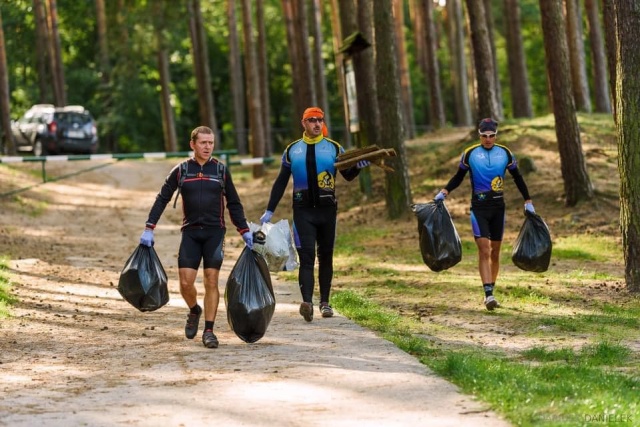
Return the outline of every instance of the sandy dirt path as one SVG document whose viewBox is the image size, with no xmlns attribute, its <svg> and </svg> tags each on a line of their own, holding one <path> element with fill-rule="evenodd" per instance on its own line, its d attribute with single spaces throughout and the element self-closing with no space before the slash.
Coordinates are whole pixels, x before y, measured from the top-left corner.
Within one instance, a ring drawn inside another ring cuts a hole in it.
<svg viewBox="0 0 640 427">
<path fill-rule="evenodd" d="M 0 225 L 0 253 L 15 253 L 10 263 L 14 291 L 20 299 L 14 310 L 15 316 L 0 324 L 0 426 L 211 426 L 504 426 L 509 425 L 483 405 L 464 395 L 395 346 L 340 315 L 307 323 L 297 313 L 300 298 L 297 285 L 272 277 L 277 300 L 276 311 L 265 337 L 253 345 L 242 342 L 228 327 L 223 298 L 214 330 L 222 343 L 214 350 L 203 348 L 199 334 L 192 342 L 183 336 L 187 308 L 178 292 L 176 254 L 179 240 L 179 212 L 168 207 L 156 233 L 156 249 L 169 276 L 170 304 L 153 313 L 141 313 L 123 301 L 116 289 L 121 268 L 136 245 L 149 208 L 167 172 L 176 160 L 140 162 L 122 161 L 59 181 L 36 186 L 18 198 L 2 198 L 2 219 Z M 228 232 L 225 264 L 221 273 L 221 292 L 243 244 L 235 232 Z M 255 184 L 241 182 L 238 186 L 246 206 Z M 50 173 L 90 167 L 77 162 L 57 165 Z M 45 208 L 41 215 L 29 214 Z"/>
</svg>

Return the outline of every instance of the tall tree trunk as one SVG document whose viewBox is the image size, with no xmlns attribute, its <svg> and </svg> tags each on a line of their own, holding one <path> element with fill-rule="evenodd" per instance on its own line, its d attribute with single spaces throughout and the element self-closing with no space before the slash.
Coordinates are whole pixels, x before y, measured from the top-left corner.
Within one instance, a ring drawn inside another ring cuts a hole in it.
<svg viewBox="0 0 640 427">
<path fill-rule="evenodd" d="M 273 150 L 270 99 L 269 80 L 267 48 L 267 43 L 266 36 L 267 34 L 264 13 L 264 0 L 258 0 L 256 4 L 256 17 L 258 29 L 258 63 L 260 83 L 261 107 L 263 119 L 265 146 L 265 155 L 272 155 Z"/>
<path fill-rule="evenodd" d="M 356 85 L 360 126 L 360 146 L 367 146 L 379 143 L 380 123 L 380 115 L 378 105 L 374 51 L 373 47 L 369 47 L 353 55 L 354 70 L 356 78 Z M 373 46 L 374 44 L 373 13 L 373 6 L 372 2 L 360 0 L 357 7 L 357 21 L 358 27 L 363 37 Z"/>
<path fill-rule="evenodd" d="M 174 115 L 170 100 L 170 78 L 168 54 L 163 42 L 162 30 L 158 29 L 156 33 L 158 45 L 157 55 L 161 89 L 160 96 L 162 116 L 162 122 L 164 138 L 164 150 L 167 152 L 173 152 L 177 151 L 177 140 Z"/>
<path fill-rule="evenodd" d="M 406 138 L 411 139 L 415 137 L 415 121 L 413 109 L 413 99 L 407 55 L 405 46 L 404 27 L 404 9 L 403 0 L 393 0 L 394 17 L 396 41 L 396 51 L 401 94 L 403 119 Z"/>
<path fill-rule="evenodd" d="M 64 69 L 62 61 L 61 46 L 58 28 L 57 7 L 56 0 L 47 0 L 48 8 L 48 23 L 51 45 L 50 45 L 52 65 L 52 77 L 54 89 L 55 103 L 58 106 L 64 106 L 67 104 L 65 82 Z"/>
<path fill-rule="evenodd" d="M 358 89 L 357 76 L 353 59 L 353 55 L 349 52 L 345 52 L 344 56 L 341 53 L 342 67 L 345 79 L 344 96 L 345 101 L 344 106 L 347 118 L 345 133 L 353 136 L 354 144 L 358 147 L 362 147 L 363 141 L 354 125 L 354 118 L 357 118 L 358 127 L 361 131 L 360 120 L 361 115 L 358 103 L 354 103 L 351 95 L 353 86 L 355 86 L 356 96 L 358 96 L 357 91 Z M 339 48 L 343 48 L 347 39 L 358 31 L 356 4 L 356 0 L 341 0 L 339 3 L 339 17 L 342 37 Z M 359 178 L 361 183 L 363 178 Z M 352 76 L 355 84 L 351 79 Z"/>
<path fill-rule="evenodd" d="M 571 81 L 576 107 L 579 111 L 588 112 L 592 110 L 591 106 L 590 95 L 586 72 L 585 57 L 585 52 L 583 39 L 582 18 L 578 0 L 564 0 L 566 8 L 566 24 L 571 72 Z"/>
<path fill-rule="evenodd" d="M 203 78 L 202 59 L 200 55 L 201 51 L 201 47 L 199 45 L 199 39 L 194 8 L 194 0 L 187 0 L 187 6 L 189 18 L 189 31 L 191 42 L 191 48 L 193 59 L 193 70 L 196 82 L 196 89 L 198 101 L 199 125 L 202 125 L 210 127 L 210 121 L 208 116 L 209 112 L 207 108 L 206 97 L 202 92 L 206 89 L 203 86 Z M 215 141 L 219 143 L 219 139 Z"/>
<path fill-rule="evenodd" d="M 427 73 L 430 91 L 430 100 L 431 122 L 435 129 L 443 128 L 446 124 L 442 94 L 440 83 L 440 69 L 437 57 L 437 37 L 433 17 L 433 0 L 423 0 L 424 10 L 424 24 L 426 29 L 427 65 Z"/>
<path fill-rule="evenodd" d="M 265 153 L 265 146 L 263 118 L 261 108 L 260 84 L 255 44 L 253 38 L 253 30 L 251 0 L 242 0 L 242 15 L 245 55 L 245 67 L 247 79 L 247 100 L 249 108 L 249 117 L 251 138 L 250 143 L 251 152 L 254 157 L 264 157 Z M 264 164 L 260 163 L 253 166 L 253 177 L 258 178 L 264 176 Z"/>
<path fill-rule="evenodd" d="M 613 109 L 614 121 L 616 118 L 617 95 L 616 90 L 617 72 L 616 68 L 617 44 L 615 32 L 616 27 L 613 0 L 603 0 L 603 18 L 605 38 L 605 43 L 607 63 L 609 89 L 611 98 L 611 105 Z"/>
<path fill-rule="evenodd" d="M 305 46 L 308 36 L 308 32 L 306 27 L 300 29 L 296 13 L 297 9 L 294 3 L 299 0 L 282 0 L 283 10 L 285 21 L 288 48 L 291 65 L 293 87 L 294 115 L 293 120 L 296 130 L 300 128 L 298 120 L 301 119 L 304 110 L 315 103 L 315 93 L 313 98 L 308 90 L 312 90 L 313 86 L 307 83 L 312 80 L 312 76 L 307 68 L 308 64 L 308 56 L 306 63 L 302 56 L 302 49 L 298 47 L 304 42 Z"/>
<path fill-rule="evenodd" d="M 11 130 L 10 95 L 8 76 L 7 70 L 8 70 L 7 64 L 5 42 L 2 17 L 0 9 L 0 127 L 3 132 L 3 138 L 0 145 L 0 154 L 16 155 L 16 151 Z"/>
<path fill-rule="evenodd" d="M 169 152 L 173 152 L 177 151 L 177 140 L 174 113 L 171 103 L 171 80 L 169 64 L 169 55 L 167 50 L 164 32 L 166 19 L 165 10 L 166 5 L 165 1 L 161 1 L 160 6 L 148 4 L 148 9 L 152 20 L 156 44 L 156 51 L 159 75 L 160 95 L 160 102 L 164 140 L 164 151 Z"/>
<path fill-rule="evenodd" d="M 400 100 L 400 91 L 396 59 L 394 29 L 394 20 L 392 10 L 392 0 L 378 0 L 374 9 L 374 24 L 375 35 L 378 101 L 380 116 L 385 118 L 385 124 L 381 127 L 380 142 L 386 147 L 395 149 L 397 156 L 392 158 L 390 165 L 396 172 L 385 174 L 385 193 L 387 212 L 389 219 L 395 219 L 408 215 L 411 198 L 410 182 L 408 174 L 408 165 L 404 141 L 404 135 L 402 111 Z"/>
<path fill-rule="evenodd" d="M 495 97 L 497 101 L 498 113 L 498 117 L 504 117 L 503 100 L 497 57 L 494 34 L 493 28 L 495 27 L 492 10 L 492 0 L 484 0 L 485 16 L 489 39 L 491 48 L 494 73 Z"/>
<path fill-rule="evenodd" d="M 619 71 L 616 83 L 616 91 L 618 95 L 616 110 L 618 115 L 617 125 L 620 180 L 620 219 L 625 265 L 625 274 L 627 289 L 632 292 L 640 293 L 640 167 L 638 161 L 640 157 L 640 128 L 638 120 L 640 113 L 640 78 L 638 74 L 640 67 L 640 51 L 636 45 L 640 37 L 640 12 L 637 2 L 632 0 L 620 0 L 613 3 L 616 24 L 617 60 Z"/>
<path fill-rule="evenodd" d="M 606 57 L 603 40 L 599 10 L 597 1 L 591 0 L 585 0 L 585 7 L 588 20 L 592 62 L 594 86 L 595 107 L 595 111 L 601 113 L 611 113 L 610 96 L 606 70 L 607 68 Z"/>
<path fill-rule="evenodd" d="M 207 126 L 212 129 L 215 135 L 216 141 L 220 146 L 222 142 L 215 115 L 215 109 L 211 84 L 207 41 L 202 19 L 201 9 L 199 0 L 188 0 L 189 18 L 189 23 L 193 54 L 197 89 L 199 102 L 201 124 Z"/>
<path fill-rule="evenodd" d="M 581 145 L 580 134 L 576 114 L 574 100 L 571 91 L 571 84 L 569 56 L 565 25 L 562 15 L 562 5 L 556 0 L 539 0 L 546 58 L 547 68 L 553 101 L 556 133 L 561 163 L 561 169 L 565 192 L 565 202 L 567 206 L 574 206 L 580 201 L 593 199 L 593 189 L 587 172 L 585 160 Z"/>
<path fill-rule="evenodd" d="M 306 0 L 292 0 L 296 36 L 294 38 L 295 44 L 294 46 L 297 51 L 297 57 L 300 62 L 300 67 L 302 86 L 295 88 L 296 95 L 299 99 L 297 103 L 301 108 L 297 113 L 295 117 L 301 119 L 304 110 L 310 106 L 318 106 L 317 95 L 315 89 L 315 85 L 311 84 L 314 74 L 312 69 L 310 47 L 308 42 L 309 38 L 309 25 L 307 17 L 307 13 Z"/>
<path fill-rule="evenodd" d="M 362 147 L 374 145 L 378 139 L 380 130 L 380 121 L 377 98 L 375 65 L 373 48 L 371 46 L 353 55 L 353 63 L 356 82 L 357 103 L 359 115 L 360 131 L 358 135 L 358 146 Z M 372 2 L 360 0 L 357 5 L 357 25 L 362 36 L 369 44 L 373 45 L 374 34 L 373 29 L 373 6 Z M 370 168 L 365 168 L 359 175 L 360 190 L 367 196 L 371 196 L 373 192 L 371 173 Z"/>
<path fill-rule="evenodd" d="M 325 113 L 324 119 L 326 124 L 330 129 L 331 125 L 327 92 L 327 84 L 325 76 L 325 69 L 322 51 L 323 40 L 321 28 L 321 23 L 320 0 L 311 0 L 310 18 L 312 21 L 310 26 L 313 43 L 312 68 L 314 71 L 314 78 L 315 90 L 317 97 L 317 104 Z"/>
<path fill-rule="evenodd" d="M 430 82 L 427 59 L 427 43 L 425 10 L 426 1 L 420 0 L 409 0 L 409 8 L 410 18 L 413 28 L 413 33 L 415 49 L 415 61 L 421 73 L 421 79 L 426 82 Z M 429 105 L 425 102 L 423 120 L 427 128 L 432 128 L 431 109 Z M 427 89 L 427 96 L 430 96 L 430 92 Z"/>
<path fill-rule="evenodd" d="M 497 120 L 501 120 L 500 110 L 495 85 L 495 77 L 496 71 L 494 67 L 493 55 L 491 45 L 483 1 L 471 0 L 466 0 L 470 26 L 473 49 L 473 54 L 477 86 L 477 119 L 491 117 Z"/>
<path fill-rule="evenodd" d="M 46 47 L 51 46 L 49 39 L 49 34 L 44 0 L 33 0 L 33 4 L 35 19 L 36 36 L 37 40 L 36 47 L 36 62 L 39 91 L 39 103 L 50 103 L 53 96 L 51 89 L 52 85 L 50 81 L 51 77 L 48 72 L 48 68 L 52 63 L 50 56 L 52 52 Z"/>
<path fill-rule="evenodd" d="M 109 83 L 110 66 L 108 44 L 105 5 L 104 0 L 95 0 L 96 10 L 97 38 L 98 36 L 98 54 L 100 67 L 101 81 L 104 85 Z"/>
<path fill-rule="evenodd" d="M 358 120 L 358 131 L 353 134 L 357 147 L 365 147 L 375 143 L 379 127 L 379 113 L 377 109 L 377 100 L 373 50 L 370 46 L 361 50 L 355 51 L 350 55 L 351 62 L 355 79 L 356 105 Z M 340 1 L 340 14 L 344 33 L 352 34 L 359 31 L 361 37 L 368 43 L 372 44 L 373 32 L 372 3 L 368 1 L 359 1 L 357 5 L 350 1 Z M 370 168 L 366 168 L 361 171 L 358 177 L 361 192 L 369 197 L 373 193 Z"/>
<path fill-rule="evenodd" d="M 236 8 L 236 4 L 235 0 L 227 0 L 227 13 L 229 37 L 229 49 L 230 83 L 233 102 L 233 127 L 235 138 L 235 146 L 239 154 L 244 155 L 248 153 L 248 137 L 245 110 L 246 112 L 246 103 L 244 87 L 244 77 L 241 59 L 241 53 L 237 27 Z"/>
<path fill-rule="evenodd" d="M 95 0 L 98 47 L 98 56 L 99 72 L 101 77 L 98 94 L 103 105 L 110 105 L 112 97 L 111 76 L 111 66 L 109 56 L 108 37 L 107 20 L 104 0 Z M 115 151 L 115 139 L 112 130 L 106 130 L 101 137 L 100 141 L 102 146 L 106 151 L 111 153 Z"/>
<path fill-rule="evenodd" d="M 339 10 L 343 3 L 349 3 L 343 0 L 339 4 L 337 0 L 331 0 L 330 8 L 333 45 L 335 64 L 337 74 L 338 89 L 343 101 L 343 125 L 345 130 L 343 134 L 342 145 L 347 148 L 351 147 L 351 135 L 349 131 L 349 126 L 348 103 L 346 92 L 344 61 L 344 55 L 339 52 L 343 39 L 343 33 L 340 22 L 342 13 Z"/>
<path fill-rule="evenodd" d="M 455 101 L 454 104 L 456 118 L 455 123 L 461 126 L 470 126 L 473 121 L 469 96 L 469 87 L 467 73 L 467 69 L 464 38 L 464 28 L 462 16 L 462 5 L 461 0 L 448 0 L 446 4 L 448 21 L 449 35 L 449 48 L 451 55 L 452 68 L 451 75 Z"/>
<path fill-rule="evenodd" d="M 520 22 L 520 8 L 518 0 L 505 0 L 504 2 L 506 29 L 506 36 L 508 63 L 510 83 L 511 100 L 514 118 L 526 117 L 527 118 L 533 117 L 531 95 L 523 45 Z"/>
<path fill-rule="evenodd" d="M 130 8 L 132 7 L 127 0 L 117 0 L 116 4 L 115 21 L 115 42 L 111 45 L 113 49 L 113 56 L 119 59 L 114 64 L 110 77 L 113 87 L 119 89 L 127 86 L 126 81 L 134 80 L 138 71 L 135 67 L 135 62 L 130 39 L 128 20 L 131 14 Z M 116 109 L 126 101 L 126 94 L 123 95 L 121 90 L 111 91 L 107 94 L 109 100 L 115 105 Z M 111 152 L 120 152 L 119 137 L 116 130 L 113 130 L 110 136 L 113 140 L 112 144 Z M 114 113 L 111 117 L 117 117 Z"/>
</svg>

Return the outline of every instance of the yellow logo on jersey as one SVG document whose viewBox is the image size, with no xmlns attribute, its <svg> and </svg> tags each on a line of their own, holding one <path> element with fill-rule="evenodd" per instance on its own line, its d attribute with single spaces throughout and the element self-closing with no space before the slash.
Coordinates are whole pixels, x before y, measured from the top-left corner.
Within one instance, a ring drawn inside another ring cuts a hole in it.
<svg viewBox="0 0 640 427">
<path fill-rule="evenodd" d="M 498 176 L 494 178 L 491 183 L 491 187 L 494 192 L 503 192 L 503 179 L 499 176 Z"/>
<path fill-rule="evenodd" d="M 318 176 L 318 184 L 319 188 L 324 189 L 334 189 L 335 185 L 335 181 L 333 176 L 329 173 L 325 171 L 325 172 L 320 173 Z"/>
</svg>

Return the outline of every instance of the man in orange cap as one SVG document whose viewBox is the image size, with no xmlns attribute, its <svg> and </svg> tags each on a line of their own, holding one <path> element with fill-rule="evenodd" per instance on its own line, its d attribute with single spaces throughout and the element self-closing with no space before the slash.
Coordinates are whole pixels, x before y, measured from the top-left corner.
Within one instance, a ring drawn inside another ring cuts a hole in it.
<svg viewBox="0 0 640 427">
<path fill-rule="evenodd" d="M 337 215 L 337 202 L 335 192 L 335 182 L 337 170 L 334 165 L 338 155 L 345 151 L 338 142 L 327 138 L 328 131 L 324 121 L 324 112 L 319 107 L 310 107 L 304 111 L 301 123 L 304 130 L 302 137 L 287 146 L 282 156 L 280 172 L 273 185 L 266 211 L 260 219 L 261 223 L 270 222 L 274 212 L 285 191 L 291 176 L 293 176 L 293 223 L 294 239 L 300 262 L 298 279 L 302 297 L 302 301 L 299 312 L 308 323 L 313 319 L 314 268 L 317 249 L 320 302 L 319 308 L 322 317 L 329 318 L 334 314 L 329 302 L 333 270 L 333 255 L 336 231 Z M 365 160 L 350 168 L 339 172 L 348 181 L 355 179 L 362 168 L 369 166 L 369 162 Z"/>
<path fill-rule="evenodd" d="M 304 110 L 302 121 L 306 120 L 310 118 L 317 117 L 321 119 L 322 127 L 322 133 L 324 137 L 328 137 L 328 129 L 324 120 L 324 112 L 320 108 L 316 107 L 311 107 Z"/>
</svg>

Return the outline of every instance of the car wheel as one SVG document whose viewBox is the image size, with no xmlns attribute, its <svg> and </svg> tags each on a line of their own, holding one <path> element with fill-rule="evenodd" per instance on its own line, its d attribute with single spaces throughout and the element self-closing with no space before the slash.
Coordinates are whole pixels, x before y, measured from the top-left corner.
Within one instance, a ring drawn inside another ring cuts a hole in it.
<svg viewBox="0 0 640 427">
<path fill-rule="evenodd" d="M 46 149 L 43 144 L 41 140 L 37 140 L 34 142 L 33 149 L 33 155 L 36 156 L 44 156 L 48 153 L 46 153 Z"/>
</svg>

